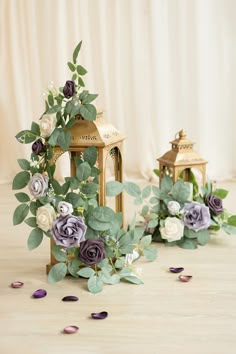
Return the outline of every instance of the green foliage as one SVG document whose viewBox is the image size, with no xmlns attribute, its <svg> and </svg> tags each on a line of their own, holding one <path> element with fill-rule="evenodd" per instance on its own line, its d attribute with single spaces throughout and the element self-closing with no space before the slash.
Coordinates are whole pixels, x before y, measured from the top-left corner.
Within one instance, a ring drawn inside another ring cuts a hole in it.
<svg viewBox="0 0 236 354">
<path fill-rule="evenodd" d="M 14 225 L 18 225 L 18 224 L 22 223 L 27 216 L 29 211 L 29 207 L 28 205 L 24 203 L 16 207 L 16 208 L 13 215 L 13 223 Z"/>
<path fill-rule="evenodd" d="M 14 177 L 12 187 L 13 190 L 21 189 L 27 186 L 28 183 L 30 179 L 30 173 L 27 171 L 23 171 L 21 172 L 20 172 Z"/>
<path fill-rule="evenodd" d="M 110 181 L 106 183 L 106 196 L 107 196 L 113 197 L 119 195 L 123 190 L 124 189 L 124 185 L 121 183 L 117 181 Z"/>
<path fill-rule="evenodd" d="M 99 206 L 99 183 L 98 154 L 96 147 L 91 146 L 78 153 L 74 159 L 75 163 L 75 175 L 65 178 L 64 183 L 60 184 L 54 176 L 56 167 L 55 161 L 58 156 L 58 147 L 65 151 L 69 150 L 72 140 L 71 128 L 82 120 L 94 121 L 98 115 L 93 103 L 98 95 L 94 94 L 83 88 L 85 84 L 82 78 L 88 71 L 78 62 L 78 58 L 82 43 L 81 41 L 75 49 L 72 58 L 67 64 L 72 76 L 74 91 L 72 97 L 64 97 L 64 87 L 57 89 L 50 86 L 46 95 L 45 110 L 40 119 L 48 119 L 54 128 L 50 133 L 42 132 L 42 125 L 32 122 L 30 130 L 23 130 L 15 136 L 20 143 L 29 144 L 38 140 L 39 151 L 31 153 L 30 159 L 17 159 L 21 170 L 14 178 L 12 186 L 13 190 L 23 189 L 31 183 L 30 196 L 26 192 L 15 193 L 15 197 L 21 204 L 16 207 L 13 216 L 14 226 L 24 222 L 31 228 L 27 243 L 30 251 L 41 245 L 44 235 L 50 238 L 54 238 L 52 225 L 60 218 L 68 216 L 67 211 L 74 216 L 73 221 L 78 215 L 80 219 L 76 221 L 84 222 L 87 228 L 84 236 L 86 240 L 98 240 L 102 241 L 106 257 L 97 264 L 90 266 L 86 265 L 79 259 L 80 251 L 80 246 L 65 248 L 59 245 L 53 244 L 51 251 L 57 263 L 52 267 L 48 275 L 48 282 L 53 283 L 59 281 L 65 277 L 67 272 L 76 278 L 82 277 L 88 279 L 88 290 L 93 293 L 99 293 L 103 288 L 103 284 L 117 284 L 122 280 L 137 284 L 143 283 L 135 273 L 133 250 L 138 253 L 137 259 L 143 254 L 148 260 L 155 260 L 157 251 L 151 247 L 151 235 L 144 235 L 145 227 L 136 227 L 135 217 L 127 229 L 123 229 L 123 221 L 122 214 L 104 206 Z M 140 204 L 151 195 L 152 189 L 149 185 L 142 192 L 139 186 L 132 182 L 111 181 L 106 184 L 106 196 L 114 197 L 125 191 L 135 198 L 134 202 L 136 205 Z M 39 208 L 43 214 L 51 229 L 44 231 L 41 227 Z M 64 230 L 69 234 L 75 230 L 74 225 L 68 224 L 69 230 Z M 159 193 L 154 187 L 155 197 L 155 203 L 159 203 Z M 142 212 L 148 214 L 151 209 L 148 204 Z M 157 219 L 153 213 L 150 222 L 156 223 Z M 60 202 L 65 203 L 63 208 L 57 209 Z M 38 173 L 39 180 L 33 178 Z"/>
<path fill-rule="evenodd" d="M 30 250 L 32 250 L 38 247 L 41 243 L 43 239 L 43 234 L 42 230 L 37 227 L 33 229 L 30 234 L 27 243 L 29 251 Z"/>
<path fill-rule="evenodd" d="M 65 263 L 60 262 L 60 263 L 55 264 L 50 270 L 48 274 L 48 282 L 50 283 L 54 283 L 59 281 L 63 279 L 66 275 L 67 271 L 67 267 Z"/>
</svg>

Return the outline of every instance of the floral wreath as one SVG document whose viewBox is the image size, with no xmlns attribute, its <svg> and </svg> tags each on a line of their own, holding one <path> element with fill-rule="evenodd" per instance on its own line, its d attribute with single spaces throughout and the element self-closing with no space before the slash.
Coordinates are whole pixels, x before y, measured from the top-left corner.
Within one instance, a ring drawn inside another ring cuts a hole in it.
<svg viewBox="0 0 236 354">
<path fill-rule="evenodd" d="M 54 148 L 59 145 L 64 151 L 68 151 L 71 141 L 70 129 L 79 119 L 90 120 L 96 120 L 96 108 L 92 103 L 98 96 L 84 89 L 85 85 L 82 78 L 87 72 L 85 68 L 76 62 L 83 42 L 79 42 L 73 53 L 73 62 L 68 62 L 68 66 L 72 73 L 72 79 L 67 81 L 64 86 L 58 90 L 51 85 L 46 93 L 45 110 L 38 123 L 32 122 L 31 129 L 19 132 L 16 136 L 17 141 L 24 144 L 32 144 L 32 151 L 30 159 L 17 159 L 22 170 L 14 178 L 12 187 L 14 191 L 28 187 L 24 192 L 15 193 L 15 197 L 21 204 L 16 207 L 13 216 L 13 224 L 17 225 L 24 222 L 32 228 L 27 242 L 29 250 L 33 250 L 41 244 L 44 236 L 51 238 L 54 242 L 51 250 L 56 262 L 51 268 L 48 274 L 48 282 L 57 282 L 64 278 L 68 273 L 76 278 L 82 277 L 88 279 L 88 290 L 93 293 L 101 292 L 104 284 L 116 284 L 123 280 L 136 284 L 142 283 L 137 270 L 132 263 L 143 255 L 149 260 L 154 260 L 156 256 L 156 248 L 149 245 L 152 239 L 151 235 L 144 235 L 145 227 L 135 227 L 135 219 L 125 230 L 122 226 L 122 213 L 115 213 L 110 207 L 98 205 L 99 184 L 98 179 L 100 172 L 97 166 L 97 150 L 93 145 L 86 149 L 80 158 L 75 157 L 76 177 L 65 177 L 65 181 L 62 185 L 55 179 L 54 174 L 56 165 L 52 158 L 54 153 Z M 121 192 L 124 188 L 132 195 L 136 187 L 131 181 L 124 184 L 114 181 L 107 184 L 107 195 L 115 196 Z"/>
</svg>

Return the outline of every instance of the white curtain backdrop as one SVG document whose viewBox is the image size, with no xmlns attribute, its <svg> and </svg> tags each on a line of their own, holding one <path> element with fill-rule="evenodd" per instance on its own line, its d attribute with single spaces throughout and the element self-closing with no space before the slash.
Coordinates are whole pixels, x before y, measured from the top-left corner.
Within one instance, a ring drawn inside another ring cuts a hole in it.
<svg viewBox="0 0 236 354">
<path fill-rule="evenodd" d="M 189 138 L 196 142 L 195 148 L 208 162 L 208 175 L 212 178 L 227 178 L 236 176 L 236 96 L 236 1 L 232 0 L 0 0 L 0 75 L 1 79 L 0 98 L 0 182 L 10 182 L 19 169 L 16 160 L 28 156 L 30 148 L 19 144 L 13 137 L 21 130 L 30 128 L 31 120 L 37 121 L 44 109 L 43 92 L 52 80 L 56 86 L 63 86 L 66 80 L 71 77 L 67 64 L 77 43 L 82 39 L 83 43 L 79 61 L 88 71 L 85 80 L 87 88 L 92 92 L 98 93 L 97 105 L 106 111 L 106 119 L 127 136 L 125 147 L 125 171 L 127 176 L 149 179 L 153 176 L 152 170 L 157 167 L 156 159 L 169 149 L 176 132 L 183 128 L 187 131 Z"/>
</svg>

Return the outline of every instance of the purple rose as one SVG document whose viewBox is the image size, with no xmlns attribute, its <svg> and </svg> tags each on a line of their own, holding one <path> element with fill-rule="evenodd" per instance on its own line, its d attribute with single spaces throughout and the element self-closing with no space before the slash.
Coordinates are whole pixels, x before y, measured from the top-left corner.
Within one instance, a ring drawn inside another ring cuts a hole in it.
<svg viewBox="0 0 236 354">
<path fill-rule="evenodd" d="M 87 265 L 93 265 L 98 263 L 104 259 L 106 255 L 105 254 L 104 244 L 102 240 L 86 240 L 80 244 L 80 250 L 79 259 L 84 263 Z"/>
<path fill-rule="evenodd" d="M 219 197 L 212 195 L 208 195 L 206 199 L 206 204 L 212 212 L 216 215 L 218 215 L 222 213 L 223 211 L 223 206 L 222 199 L 219 198 Z"/>
<path fill-rule="evenodd" d="M 53 223 L 52 232 L 53 238 L 56 244 L 59 245 L 66 247 L 66 248 L 75 247 L 79 246 L 81 242 L 85 240 L 84 236 L 86 232 L 87 228 L 82 218 L 72 215 L 68 215 L 64 217 L 62 217 L 62 216 L 56 219 Z"/>
<path fill-rule="evenodd" d="M 193 203 L 189 203 L 185 204 L 184 209 L 184 223 L 187 228 L 196 231 L 196 232 L 200 230 L 206 229 L 210 226 L 211 222 L 209 208 L 203 204 L 198 203 L 196 202 L 191 202 Z"/>
<path fill-rule="evenodd" d="M 42 141 L 43 140 L 39 139 L 35 141 L 32 146 L 32 151 L 35 155 L 39 155 L 43 152 L 45 152 L 45 146 Z"/>
<path fill-rule="evenodd" d="M 70 80 L 68 80 L 68 82 L 67 80 L 63 89 L 63 93 L 66 98 L 68 99 L 72 97 L 75 93 L 76 92 L 75 89 L 75 85 L 74 81 Z"/>
</svg>

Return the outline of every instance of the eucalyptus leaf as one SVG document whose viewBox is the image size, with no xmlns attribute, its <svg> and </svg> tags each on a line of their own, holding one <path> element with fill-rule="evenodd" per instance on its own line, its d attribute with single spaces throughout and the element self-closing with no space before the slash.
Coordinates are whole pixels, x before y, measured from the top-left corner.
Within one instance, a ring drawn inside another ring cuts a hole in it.
<svg viewBox="0 0 236 354">
<path fill-rule="evenodd" d="M 68 131 L 61 131 L 57 139 L 57 141 L 61 148 L 65 151 L 67 151 L 69 148 L 71 141 L 71 133 Z"/>
<path fill-rule="evenodd" d="M 28 160 L 24 159 L 19 159 L 17 160 L 19 164 L 23 171 L 24 170 L 30 170 L 30 164 Z"/>
<path fill-rule="evenodd" d="M 93 195 L 97 193 L 99 188 L 99 184 L 97 184 L 92 182 L 88 182 L 81 187 L 81 192 L 84 194 L 89 195 Z"/>
<path fill-rule="evenodd" d="M 25 223 L 31 227 L 35 227 L 33 228 L 37 227 L 36 217 L 30 217 L 26 219 L 25 222 Z"/>
<path fill-rule="evenodd" d="M 191 193 L 191 184 L 182 180 L 178 180 L 173 186 L 171 190 L 171 193 L 174 199 L 180 203 L 182 202 L 186 202 L 188 199 Z"/>
<path fill-rule="evenodd" d="M 88 267 L 83 267 L 85 268 L 82 268 L 76 273 L 80 276 L 86 278 L 90 278 L 93 274 L 94 276 L 95 272 L 92 268 Z"/>
<path fill-rule="evenodd" d="M 142 208 L 141 214 L 143 217 L 147 216 L 147 215 L 149 211 L 149 206 L 148 205 L 144 205 Z"/>
<path fill-rule="evenodd" d="M 84 75 L 88 72 L 87 71 L 83 66 L 79 65 L 76 67 L 76 69 L 78 74 L 83 76 Z"/>
<path fill-rule="evenodd" d="M 73 63 L 76 64 L 77 59 L 80 49 L 81 49 L 82 41 L 80 41 L 78 45 L 76 47 L 73 53 Z"/>
<path fill-rule="evenodd" d="M 76 68 L 75 65 L 74 65 L 70 62 L 67 63 L 67 64 L 69 68 L 72 72 L 74 72 Z"/>
<path fill-rule="evenodd" d="M 92 211 L 92 216 L 96 219 L 101 222 L 112 222 L 113 218 L 114 220 L 115 215 L 114 211 L 110 208 L 106 206 L 100 206 L 96 208 Z"/>
<path fill-rule="evenodd" d="M 80 265 L 81 267 L 82 262 L 77 258 L 78 259 L 74 259 L 74 260 L 69 262 L 68 265 L 68 271 L 73 277 L 77 278 L 80 276 L 77 273 L 79 269 Z"/>
<path fill-rule="evenodd" d="M 210 238 L 210 235 L 208 230 L 200 230 L 202 231 L 198 231 L 197 234 L 198 243 L 201 245 L 205 245 L 209 242 Z"/>
<path fill-rule="evenodd" d="M 12 187 L 13 190 L 21 189 L 25 187 L 28 183 L 30 179 L 30 173 L 27 171 L 23 171 L 21 172 L 20 172 L 14 177 Z"/>
<path fill-rule="evenodd" d="M 181 248 L 188 249 L 196 249 L 197 247 L 197 245 L 195 241 L 191 239 L 184 239 L 184 240 L 179 243 L 178 243 Z"/>
<path fill-rule="evenodd" d="M 170 192 L 172 188 L 173 184 L 173 182 L 170 176 L 164 176 L 161 181 L 161 192 L 162 194 L 166 194 Z"/>
<path fill-rule="evenodd" d="M 33 229 L 31 232 L 27 241 L 28 249 L 31 250 L 32 250 L 38 247 L 41 243 L 43 239 L 43 231 L 37 227 L 38 228 Z"/>
<path fill-rule="evenodd" d="M 95 146 L 91 146 L 87 148 L 86 149 L 83 154 L 83 158 L 85 162 L 86 161 L 92 168 L 96 163 L 97 161 L 97 157 L 98 155 L 97 150 Z"/>
<path fill-rule="evenodd" d="M 153 247 L 147 247 L 149 248 L 145 248 L 143 251 L 143 254 L 147 260 L 152 261 L 154 261 L 157 257 L 157 248 Z"/>
<path fill-rule="evenodd" d="M 55 193 L 55 194 L 59 195 L 62 194 L 62 189 L 60 184 L 57 180 L 53 179 L 52 178 L 51 182 L 53 189 Z"/>
<path fill-rule="evenodd" d="M 82 117 L 86 120 L 92 121 L 96 119 L 97 112 L 95 106 L 94 106 L 91 104 L 87 104 L 85 105 L 81 105 L 80 109 L 80 113 Z"/>
<path fill-rule="evenodd" d="M 106 196 L 113 197 L 118 195 L 123 191 L 124 187 L 125 186 L 121 183 L 117 181 L 110 181 L 106 183 Z"/>
<path fill-rule="evenodd" d="M 48 141 L 48 142 L 51 146 L 55 146 L 57 144 L 57 140 L 59 136 L 62 131 L 61 129 L 57 128 L 55 128 Z"/>
<path fill-rule="evenodd" d="M 149 197 L 151 193 L 151 186 L 149 185 L 145 187 L 142 191 L 142 198 L 145 199 Z"/>
<path fill-rule="evenodd" d="M 124 187 L 127 193 L 132 196 L 136 198 L 140 197 L 141 195 L 141 191 L 140 187 L 136 184 L 132 182 L 125 182 L 124 185 Z"/>
<path fill-rule="evenodd" d="M 143 236 L 141 240 L 140 241 L 141 246 L 146 247 L 150 245 L 152 241 L 152 236 L 150 235 L 146 235 L 148 236 Z"/>
<path fill-rule="evenodd" d="M 23 144 L 28 144 L 34 142 L 36 140 L 37 136 L 36 134 L 29 130 L 25 130 L 20 132 L 15 136 L 17 140 L 17 141 Z"/>
<path fill-rule="evenodd" d="M 227 223 L 228 225 L 236 227 L 236 215 L 233 215 L 229 217 L 227 221 Z"/>
<path fill-rule="evenodd" d="M 18 201 L 22 203 L 25 203 L 30 201 L 30 197 L 25 193 L 16 193 L 15 196 Z"/>
<path fill-rule="evenodd" d="M 83 99 L 82 103 L 84 104 L 88 104 L 95 100 L 98 96 L 98 94 L 89 94 Z"/>
<path fill-rule="evenodd" d="M 40 136 L 40 129 L 39 124 L 35 123 L 37 122 L 32 122 L 31 125 L 31 130 L 35 135 Z"/>
<path fill-rule="evenodd" d="M 213 195 L 219 197 L 217 198 L 223 199 L 228 195 L 228 191 L 224 189 L 217 189 L 212 192 Z"/>
<path fill-rule="evenodd" d="M 81 183 L 81 181 L 85 181 L 90 177 L 91 169 L 91 168 L 88 162 L 86 162 L 86 161 L 82 163 L 77 167 L 76 172 L 76 176 Z"/>
<path fill-rule="evenodd" d="M 34 215 L 35 217 L 37 209 L 38 208 L 36 202 L 32 201 L 30 204 L 30 210 L 33 216 Z"/>
<path fill-rule="evenodd" d="M 55 264 L 50 270 L 48 276 L 48 281 L 49 283 L 53 283 L 57 282 L 61 280 L 66 276 L 67 272 L 67 267 L 65 263 L 60 262 L 60 263 Z"/>
<path fill-rule="evenodd" d="M 143 284 L 143 281 L 141 279 L 134 275 L 126 275 L 128 276 L 123 276 L 122 279 L 134 284 L 141 285 L 139 284 Z"/>
<path fill-rule="evenodd" d="M 101 292 L 103 288 L 103 280 L 102 282 L 101 277 L 94 275 L 93 275 L 89 278 L 88 283 L 88 289 L 90 292 L 95 294 Z"/>
<path fill-rule="evenodd" d="M 29 211 L 29 206 L 26 204 L 22 204 L 18 206 L 17 206 L 14 212 L 13 217 L 13 223 L 14 225 L 18 225 L 18 224 L 22 223 L 27 216 Z"/>
<path fill-rule="evenodd" d="M 69 192 L 66 197 L 65 200 L 67 202 L 71 204 L 72 204 L 73 208 L 76 208 L 82 205 L 83 203 L 83 201 L 79 194 L 73 192 Z"/>
<path fill-rule="evenodd" d="M 66 252 L 62 249 L 62 246 L 56 245 L 54 244 L 52 247 L 52 253 L 56 260 L 60 262 L 68 261 L 67 260 L 67 256 Z"/>
</svg>

